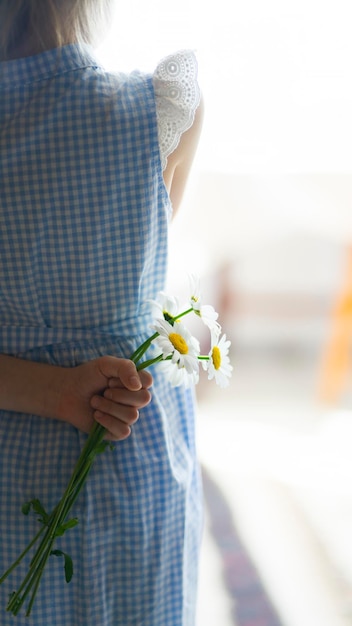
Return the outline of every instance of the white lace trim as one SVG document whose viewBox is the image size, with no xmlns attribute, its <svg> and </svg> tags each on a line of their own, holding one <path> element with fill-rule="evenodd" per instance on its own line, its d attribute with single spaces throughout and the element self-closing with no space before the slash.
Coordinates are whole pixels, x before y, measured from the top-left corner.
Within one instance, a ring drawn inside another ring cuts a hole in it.
<svg viewBox="0 0 352 626">
<path fill-rule="evenodd" d="M 200 91 L 197 80 L 198 66 L 194 52 L 190 50 L 182 50 L 163 59 L 158 65 L 153 76 L 153 82 L 156 99 L 156 107 L 160 153 L 163 171 L 167 164 L 167 158 L 178 146 L 182 134 L 192 126 L 197 108 L 200 102 Z"/>
</svg>

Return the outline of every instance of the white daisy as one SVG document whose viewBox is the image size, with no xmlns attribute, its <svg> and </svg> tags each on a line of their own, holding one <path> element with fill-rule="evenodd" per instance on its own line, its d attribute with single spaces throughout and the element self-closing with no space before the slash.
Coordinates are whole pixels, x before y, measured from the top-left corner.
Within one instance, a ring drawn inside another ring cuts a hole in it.
<svg viewBox="0 0 352 626">
<path fill-rule="evenodd" d="M 190 334 L 187 328 L 178 322 L 173 325 L 163 319 L 159 319 L 153 327 L 159 334 L 154 341 L 161 351 L 164 359 L 171 357 L 169 360 L 172 364 L 176 364 L 179 368 L 184 368 L 188 374 L 192 374 L 194 371 L 198 371 L 199 367 L 198 357 L 200 352 L 200 348 L 198 340 Z"/>
<path fill-rule="evenodd" d="M 202 361 L 204 369 L 206 369 L 208 373 L 208 379 L 210 380 L 214 378 L 216 383 L 223 388 L 227 387 L 229 383 L 229 379 L 232 374 L 232 368 L 228 354 L 231 343 L 228 339 L 227 341 L 225 333 L 220 339 L 216 333 L 211 333 L 211 349 L 209 353 L 209 360 L 206 361 Z"/>
<path fill-rule="evenodd" d="M 159 292 L 157 300 L 150 300 L 151 304 L 159 310 L 163 314 L 164 319 L 169 320 L 174 318 L 179 312 L 179 304 L 177 298 L 169 295 L 164 292 Z"/>
<path fill-rule="evenodd" d="M 219 335 L 221 331 L 221 326 L 217 321 L 218 315 L 213 306 L 209 305 L 202 305 L 201 301 L 200 286 L 200 281 L 198 277 L 194 275 L 190 275 L 191 288 L 191 292 L 190 303 L 192 307 L 194 312 L 201 318 L 206 326 L 212 331 L 213 331 Z"/>
<path fill-rule="evenodd" d="M 195 312 L 199 312 L 201 298 L 200 291 L 200 280 L 198 276 L 193 274 L 190 274 L 189 276 L 191 296 L 190 297 L 190 302 L 192 307 Z"/>
<path fill-rule="evenodd" d="M 172 361 L 164 360 L 158 364 L 159 369 L 163 370 L 166 377 L 173 386 L 177 386 L 184 385 L 185 387 L 189 387 L 195 385 L 199 382 L 199 369 L 193 370 L 190 374 L 185 367 L 179 367 L 178 364 L 172 363 Z"/>
</svg>

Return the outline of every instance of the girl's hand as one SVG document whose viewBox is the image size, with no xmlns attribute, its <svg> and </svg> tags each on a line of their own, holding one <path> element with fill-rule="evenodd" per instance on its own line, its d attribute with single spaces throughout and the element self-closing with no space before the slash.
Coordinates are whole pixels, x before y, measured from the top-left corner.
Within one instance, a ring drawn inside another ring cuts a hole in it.
<svg viewBox="0 0 352 626">
<path fill-rule="evenodd" d="M 152 376 L 144 370 L 138 372 L 132 360 L 108 356 L 104 356 L 75 367 L 61 370 L 63 379 L 58 407 L 58 418 L 70 423 L 84 432 L 90 433 L 95 420 L 107 429 L 107 439 L 114 440 L 122 440 L 129 436 L 132 425 L 138 420 L 139 410 L 150 402 L 151 395 L 148 390 L 152 383 Z"/>
</svg>

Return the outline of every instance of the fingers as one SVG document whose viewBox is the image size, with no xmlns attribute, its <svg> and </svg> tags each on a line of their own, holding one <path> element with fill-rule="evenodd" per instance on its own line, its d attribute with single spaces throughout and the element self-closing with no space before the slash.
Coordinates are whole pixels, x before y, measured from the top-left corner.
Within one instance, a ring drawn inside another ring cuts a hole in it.
<svg viewBox="0 0 352 626">
<path fill-rule="evenodd" d="M 142 388 L 147 389 L 151 387 L 153 383 L 153 379 L 151 374 L 145 370 L 142 370 L 138 372 L 138 375 L 142 386 Z M 121 379 L 115 377 L 111 377 L 108 382 L 108 386 L 111 388 L 120 388 L 124 387 L 124 385 L 121 380 Z"/>
<path fill-rule="evenodd" d="M 108 356 L 105 356 L 100 358 L 98 362 L 99 368 L 103 376 L 108 379 L 115 379 L 121 381 L 124 386 L 131 391 L 137 391 L 142 388 L 141 375 L 137 370 L 135 365 L 132 360 Z M 145 378 L 143 373 L 143 379 Z"/>
<path fill-rule="evenodd" d="M 91 401 L 91 406 L 95 409 L 127 423 L 134 423 L 137 418 L 137 413 L 139 409 L 150 403 L 151 395 L 149 391 L 143 389 L 139 392 L 132 393 L 124 388 L 116 388 L 114 389 L 108 389 L 105 391 L 103 396 L 94 396 Z"/>
<path fill-rule="evenodd" d="M 138 372 L 138 373 L 142 386 L 145 390 L 151 387 L 153 383 L 153 379 L 151 374 L 147 371 L 146 370 L 142 370 Z"/>
<path fill-rule="evenodd" d="M 139 409 L 150 403 L 151 395 L 149 391 L 143 388 L 139 391 L 131 392 L 124 387 L 106 388 L 103 396 L 93 396 L 91 403 L 92 408 L 95 409 L 94 414 L 94 419 L 108 430 L 112 439 L 118 440 L 126 438 L 131 433 L 130 426 L 138 420 L 139 416 Z"/>
<path fill-rule="evenodd" d="M 107 414 L 96 411 L 94 415 L 96 421 L 108 431 L 106 438 L 110 440 L 115 441 L 126 439 L 131 433 L 131 429 L 132 421 L 128 424 Z M 138 411 L 136 410 L 137 417 L 134 419 L 134 423 L 138 418 Z"/>
<path fill-rule="evenodd" d="M 94 410 L 93 418 L 109 432 L 108 439 L 119 440 L 127 438 L 131 431 L 131 425 L 137 421 L 139 416 L 139 409 L 147 405 L 151 399 L 151 393 L 147 390 L 151 387 L 153 380 L 151 374 L 143 370 L 138 372 L 134 363 L 128 359 L 109 356 L 103 356 L 96 361 L 100 372 L 106 379 L 106 387 L 103 395 L 94 394 L 89 402 Z"/>
</svg>

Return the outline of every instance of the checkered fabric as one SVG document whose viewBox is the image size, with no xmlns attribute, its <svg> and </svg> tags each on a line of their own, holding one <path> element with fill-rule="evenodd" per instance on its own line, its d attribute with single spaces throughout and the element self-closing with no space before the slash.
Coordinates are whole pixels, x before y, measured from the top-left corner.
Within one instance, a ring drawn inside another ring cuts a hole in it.
<svg viewBox="0 0 352 626">
<path fill-rule="evenodd" d="M 164 186 L 160 159 L 153 76 L 137 72 L 128 75 L 106 73 L 95 60 L 90 49 L 71 45 L 36 56 L 0 63 L 0 352 L 36 361 L 72 366 L 105 354 L 128 356 L 151 333 L 148 300 L 164 287 L 167 259 L 167 233 L 171 206 Z M 57 547 L 73 556 L 74 575 L 70 585 L 65 583 L 61 560 L 52 558 L 44 575 L 30 619 L 20 614 L 16 619 L 5 612 L 9 592 L 18 587 L 27 570 L 28 561 L 14 571 L 0 589 L 0 626 L 140 626 L 193 626 L 198 555 L 202 513 L 199 471 L 195 456 L 193 391 L 170 387 L 159 370 L 154 367 L 153 401 L 143 411 L 129 438 L 98 457 L 73 513 L 79 517 L 79 525 L 57 541 Z M 35 516 L 22 516 L 21 504 L 37 496 L 49 511 L 60 498 L 87 437 L 68 424 L 0 410 L 0 570 L 5 571 L 39 529 Z"/>
</svg>

